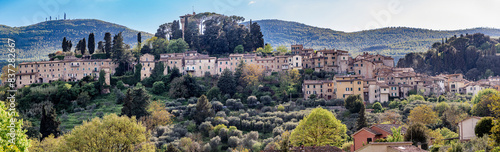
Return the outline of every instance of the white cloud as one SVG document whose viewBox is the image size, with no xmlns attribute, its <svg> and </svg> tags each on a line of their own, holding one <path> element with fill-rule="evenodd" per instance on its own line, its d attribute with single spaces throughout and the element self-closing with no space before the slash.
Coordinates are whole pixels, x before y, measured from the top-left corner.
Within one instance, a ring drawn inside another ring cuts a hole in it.
<svg viewBox="0 0 500 152">
<path fill-rule="evenodd" d="M 251 1 L 247 4 L 250 5 L 255 3 L 255 1 Z"/>
</svg>

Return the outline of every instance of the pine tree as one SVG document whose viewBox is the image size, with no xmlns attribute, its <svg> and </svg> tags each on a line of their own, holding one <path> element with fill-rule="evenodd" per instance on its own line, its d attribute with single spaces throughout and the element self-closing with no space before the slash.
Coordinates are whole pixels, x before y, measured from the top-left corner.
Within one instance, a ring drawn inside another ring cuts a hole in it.
<svg viewBox="0 0 500 152">
<path fill-rule="evenodd" d="M 254 22 L 251 26 L 250 32 L 252 36 L 251 38 L 252 38 L 253 47 L 252 50 L 256 50 L 256 48 L 263 47 L 264 47 L 264 42 L 263 35 L 261 31 L 260 26 L 258 23 Z"/>
<path fill-rule="evenodd" d="M 196 106 L 196 112 L 193 117 L 197 124 L 201 124 L 201 122 L 204 122 L 207 117 L 210 117 L 214 115 L 213 111 L 212 110 L 212 106 L 208 101 L 208 100 L 205 95 L 202 95 L 198 100 Z"/>
<path fill-rule="evenodd" d="M 180 25 L 178 20 L 174 20 L 171 26 L 171 35 L 170 40 L 182 38 L 182 30 L 180 29 Z"/>
<path fill-rule="evenodd" d="M 125 45 L 123 41 L 122 33 L 121 32 L 117 34 L 116 34 L 113 39 L 113 43 L 111 51 L 111 57 L 114 63 L 118 63 L 118 66 L 115 71 L 115 75 L 120 76 L 125 74 L 125 73 L 128 69 L 128 63 L 131 62 L 132 57 L 130 53 L 124 48 Z"/>
<path fill-rule="evenodd" d="M 232 96 L 234 94 L 236 90 L 237 84 L 233 76 L 233 74 L 230 70 L 226 69 L 225 68 L 219 79 L 217 83 L 217 87 L 221 90 L 222 94 L 223 95 L 228 94 Z"/>
<path fill-rule="evenodd" d="M 59 126 L 61 123 L 57 117 L 56 110 L 55 108 L 48 109 L 44 106 L 42 110 L 42 115 L 40 125 L 40 132 L 42 135 L 42 139 L 52 134 L 55 136 L 53 137 L 57 137 L 59 136 L 61 131 L 60 132 Z"/>
<path fill-rule="evenodd" d="M 126 95 L 123 106 L 122 111 L 122 115 L 125 115 L 129 117 L 135 116 L 138 118 L 149 115 L 149 113 L 147 110 L 147 108 L 150 102 L 149 100 L 149 96 L 146 92 L 146 90 L 142 87 L 136 87 L 132 89 L 128 89 Z"/>
</svg>

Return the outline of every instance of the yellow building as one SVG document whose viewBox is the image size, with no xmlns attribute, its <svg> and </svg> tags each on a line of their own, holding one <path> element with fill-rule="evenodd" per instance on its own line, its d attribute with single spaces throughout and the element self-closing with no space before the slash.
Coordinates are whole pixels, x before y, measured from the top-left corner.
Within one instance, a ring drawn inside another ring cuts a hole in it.
<svg viewBox="0 0 500 152">
<path fill-rule="evenodd" d="M 363 92 L 363 83 L 362 76 L 358 75 L 348 75 L 344 76 L 335 76 L 335 82 L 337 98 L 344 98 L 344 99 L 351 95 L 361 95 L 361 98 L 364 98 Z"/>
</svg>

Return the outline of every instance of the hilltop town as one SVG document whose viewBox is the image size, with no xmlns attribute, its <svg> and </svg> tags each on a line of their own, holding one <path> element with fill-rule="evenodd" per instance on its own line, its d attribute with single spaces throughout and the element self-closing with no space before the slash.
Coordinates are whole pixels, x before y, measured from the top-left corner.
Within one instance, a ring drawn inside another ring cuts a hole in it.
<svg viewBox="0 0 500 152">
<path fill-rule="evenodd" d="M 316 49 L 305 47 L 306 43 L 300 44 L 274 46 L 265 42 L 259 23 L 245 20 L 242 16 L 229 16 L 208 12 L 196 14 L 181 15 L 177 20 L 160 25 L 155 35 L 138 32 L 135 37 L 131 32 L 102 32 L 97 35 L 92 32 L 74 44 L 70 37 L 62 36 L 61 48 L 51 50 L 47 56 L 48 60 L 21 62 L 3 67 L 1 79 L 3 84 L 0 88 L 0 117 L 10 120 L 10 126 L 0 124 L 0 129 L 12 131 L 18 140 L 9 146 L 0 142 L 0 150 L 17 148 L 21 151 L 139 151 L 240 152 L 317 151 L 340 152 L 344 151 L 359 152 L 481 151 L 500 151 L 500 68 L 496 67 L 500 62 L 500 40 L 481 33 L 454 35 L 433 43 L 427 51 L 413 52 L 396 61 L 399 52 L 390 56 L 368 51 L 360 53 L 349 50 L 330 48 Z M 2 139 L 8 136 L 0 134 Z"/>
<path fill-rule="evenodd" d="M 474 81 L 465 80 L 463 74 L 443 74 L 432 76 L 415 72 L 413 68 L 399 68 L 395 67 L 393 58 L 377 54 L 364 53 L 355 57 L 350 57 L 348 51 L 340 50 L 316 50 L 304 48 L 300 45 L 292 45 L 288 55 L 262 57 L 255 54 L 230 54 L 229 57 L 221 58 L 213 57 L 193 51 L 187 51 L 183 53 L 172 53 L 160 54 L 160 59 L 156 61 L 152 54 L 143 54 L 138 61 L 143 67 L 141 71 L 141 80 L 151 76 L 156 63 L 162 62 L 167 67 L 162 74 L 167 75 L 169 69 L 178 68 L 182 74 L 189 74 L 200 78 L 206 75 L 221 75 L 224 70 L 235 71 L 239 64 L 252 64 L 263 70 L 267 76 L 274 72 L 283 72 L 295 69 L 299 70 L 308 69 L 318 72 L 322 71 L 335 73 L 334 79 L 312 80 L 304 80 L 302 84 L 303 99 L 314 98 L 323 98 L 329 100 L 339 98 L 344 99 L 350 95 L 360 95 L 365 102 L 373 103 L 378 101 L 383 103 L 393 99 L 406 99 L 411 93 L 426 96 L 435 95 L 439 96 L 448 92 L 453 93 L 476 95 L 479 91 L 489 88 L 500 90 L 500 76 Z M 117 65 L 109 59 L 78 58 L 70 56 L 62 60 L 33 62 L 26 62 L 19 64 L 19 72 L 17 76 L 17 86 L 21 87 L 35 83 L 49 83 L 55 81 L 78 81 L 87 76 L 93 76 L 98 77 L 99 71 L 104 70 L 108 76 L 105 83 L 110 84 L 110 75 L 113 75 Z"/>
</svg>

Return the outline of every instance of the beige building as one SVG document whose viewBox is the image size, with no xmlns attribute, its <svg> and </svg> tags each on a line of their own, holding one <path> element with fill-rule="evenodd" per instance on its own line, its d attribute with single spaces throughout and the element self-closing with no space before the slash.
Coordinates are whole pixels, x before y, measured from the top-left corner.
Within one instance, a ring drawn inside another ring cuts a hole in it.
<svg viewBox="0 0 500 152">
<path fill-rule="evenodd" d="M 336 98 L 335 91 L 334 92 L 335 88 L 334 81 L 332 80 L 304 80 L 303 87 L 304 97 L 305 99 L 309 99 L 309 96 L 314 94 L 315 96 L 316 94 L 316 98 L 323 98 L 328 100 Z"/>
<path fill-rule="evenodd" d="M 167 54 L 160 54 L 160 62 L 163 62 L 165 67 L 164 75 L 168 74 L 168 69 L 173 69 L 175 66 L 181 73 L 184 69 L 184 53 L 169 53 Z"/>
<path fill-rule="evenodd" d="M 110 59 L 88 59 L 76 58 L 73 56 L 66 56 L 64 60 L 48 61 L 32 62 L 28 62 L 20 63 L 19 66 L 18 72 L 16 75 L 16 83 L 18 88 L 35 83 L 48 83 L 54 81 L 76 81 L 81 79 L 86 76 L 93 76 L 94 78 L 98 78 L 100 70 L 109 69 L 104 71 L 109 71 L 111 75 L 114 74 L 114 71 L 118 64 L 113 63 Z"/>
<path fill-rule="evenodd" d="M 210 57 L 207 55 L 198 55 L 194 56 L 188 56 L 184 58 L 185 67 L 185 72 L 197 77 L 202 77 L 207 73 L 208 75 L 212 75 L 216 74 L 216 57 Z"/>
<path fill-rule="evenodd" d="M 141 80 L 143 80 L 145 78 L 150 77 L 155 66 L 155 63 L 154 56 L 150 54 L 145 54 L 140 57 L 139 64 L 140 62 L 142 66 L 141 73 Z"/>
</svg>

